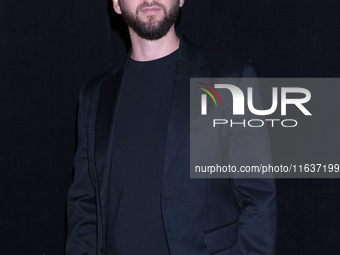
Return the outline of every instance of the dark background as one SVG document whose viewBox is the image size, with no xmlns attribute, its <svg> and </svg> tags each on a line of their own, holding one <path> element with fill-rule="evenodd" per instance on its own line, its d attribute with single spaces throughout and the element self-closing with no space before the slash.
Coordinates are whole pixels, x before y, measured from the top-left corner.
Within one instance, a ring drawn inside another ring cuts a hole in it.
<svg viewBox="0 0 340 255">
<path fill-rule="evenodd" d="M 63 254 L 65 235 L 65 210 L 67 193 L 72 177 L 72 163 L 76 146 L 75 136 L 76 108 L 79 89 L 85 82 L 109 68 L 126 55 L 128 44 L 126 40 L 127 31 L 122 20 L 112 12 L 111 1 L 69 0 L 52 1 L 48 0 L 22 1 L 2 1 L 0 11 L 0 139 L 0 254 Z M 182 19 L 178 27 L 189 39 L 204 47 L 251 64 L 260 77 L 340 77 L 339 51 L 340 35 L 340 2 L 336 0 L 277 0 L 273 1 L 219 0 L 187 0 L 182 10 Z M 278 215 L 277 254 L 340 254 L 340 188 L 338 179 L 278 179 L 277 183 Z M 312 127 L 292 133 L 279 133 L 271 131 L 274 161 L 291 157 L 309 164 L 318 155 L 317 159 L 329 163 L 339 163 L 339 135 L 335 126 L 330 130 L 324 129 L 314 132 Z M 325 94 L 324 99 L 338 100 L 333 94 Z M 331 123 L 339 117 L 338 113 L 327 121 Z"/>
</svg>

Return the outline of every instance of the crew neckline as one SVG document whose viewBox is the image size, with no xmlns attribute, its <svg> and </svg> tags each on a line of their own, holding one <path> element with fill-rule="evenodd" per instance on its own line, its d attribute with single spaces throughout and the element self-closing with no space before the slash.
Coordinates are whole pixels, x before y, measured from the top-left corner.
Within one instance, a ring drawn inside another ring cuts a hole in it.
<svg viewBox="0 0 340 255">
<path fill-rule="evenodd" d="M 165 56 L 158 59 L 147 61 L 137 61 L 133 59 L 130 57 L 128 65 L 143 66 L 150 66 L 162 64 L 166 63 L 177 58 L 179 50 L 180 49 L 178 49 L 173 52 Z"/>
</svg>

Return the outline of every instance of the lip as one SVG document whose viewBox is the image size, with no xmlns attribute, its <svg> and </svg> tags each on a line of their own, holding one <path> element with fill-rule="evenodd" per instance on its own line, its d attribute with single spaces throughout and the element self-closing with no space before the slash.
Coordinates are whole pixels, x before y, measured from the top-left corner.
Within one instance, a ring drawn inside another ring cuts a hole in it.
<svg viewBox="0 0 340 255">
<path fill-rule="evenodd" d="M 145 7 L 141 10 L 143 13 L 150 14 L 155 13 L 159 11 L 161 9 L 158 7 Z"/>
</svg>

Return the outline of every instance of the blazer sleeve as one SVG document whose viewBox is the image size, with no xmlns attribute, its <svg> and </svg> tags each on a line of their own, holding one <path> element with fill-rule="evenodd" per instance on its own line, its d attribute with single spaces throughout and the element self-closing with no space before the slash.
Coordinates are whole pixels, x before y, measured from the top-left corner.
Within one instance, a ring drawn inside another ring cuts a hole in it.
<svg viewBox="0 0 340 255">
<path fill-rule="evenodd" d="M 75 255 L 96 254 L 96 202 L 95 189 L 90 177 L 89 173 L 87 148 L 88 146 L 87 128 L 85 123 L 84 112 L 82 97 L 82 89 L 79 96 L 78 113 L 77 125 L 78 133 L 77 137 L 78 141 L 77 149 L 74 162 L 74 173 L 73 182 L 68 192 L 67 215 L 67 225 L 68 225 L 66 242 L 65 253 L 67 255 Z"/>
<path fill-rule="evenodd" d="M 272 175 L 265 178 L 231 178 L 231 182 L 236 199 L 240 209 L 240 213 L 238 218 L 237 237 L 235 244 L 233 246 L 233 254 L 238 255 L 271 255 L 275 254 L 276 231 L 276 195 L 275 180 Z M 228 140 L 228 160 L 231 165 L 235 165 L 238 169 L 242 166 L 258 166 L 272 163 L 269 138 L 266 125 L 263 127 L 247 127 L 247 123 L 245 127 L 239 125 L 230 129 Z M 262 108 L 262 104 L 260 94 L 255 72 L 252 67 L 248 66 L 243 69 L 238 86 L 242 90 L 244 95 L 247 95 L 247 87 L 253 87 L 253 98 L 254 106 L 258 109 Z M 233 119 L 238 122 L 247 121 L 251 119 L 261 119 L 265 122 L 261 116 L 253 115 L 245 106 L 245 116 L 233 115 Z"/>
</svg>

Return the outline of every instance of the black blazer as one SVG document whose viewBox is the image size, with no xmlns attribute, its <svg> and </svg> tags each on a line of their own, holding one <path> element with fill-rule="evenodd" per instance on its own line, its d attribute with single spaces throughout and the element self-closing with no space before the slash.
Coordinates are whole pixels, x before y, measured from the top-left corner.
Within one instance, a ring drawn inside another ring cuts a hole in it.
<svg viewBox="0 0 340 255">
<path fill-rule="evenodd" d="M 252 67 L 242 65 L 214 54 L 193 44 L 178 33 L 180 39 L 179 56 L 169 122 L 160 198 L 165 231 L 171 255 L 199 255 L 216 254 L 220 255 L 241 254 L 245 255 L 256 254 L 275 254 L 276 214 L 275 183 L 273 179 L 191 179 L 189 171 L 189 83 L 191 77 L 255 77 Z M 119 103 L 121 87 L 124 81 L 127 59 L 83 86 L 79 98 L 78 121 L 78 145 L 74 165 L 74 180 L 69 190 L 67 211 L 68 225 L 66 248 L 66 255 L 103 254 L 113 254 L 106 250 L 108 223 L 108 216 L 115 217 L 113 208 L 119 206 L 118 198 L 109 209 L 108 198 L 110 187 L 116 183 L 109 183 L 112 159 L 112 140 Z M 260 128 L 254 131 L 251 138 L 230 132 L 225 142 L 228 142 L 231 156 L 246 155 L 248 163 L 271 162 L 268 137 L 266 129 Z M 245 141 L 249 146 L 243 148 L 237 145 Z"/>
</svg>

